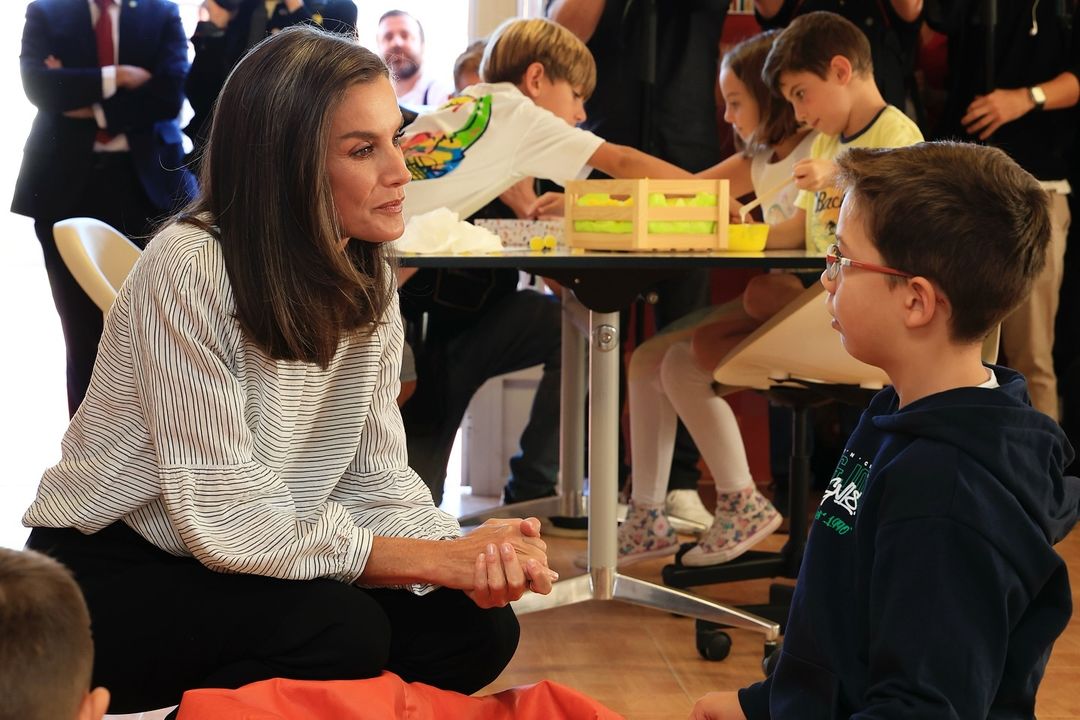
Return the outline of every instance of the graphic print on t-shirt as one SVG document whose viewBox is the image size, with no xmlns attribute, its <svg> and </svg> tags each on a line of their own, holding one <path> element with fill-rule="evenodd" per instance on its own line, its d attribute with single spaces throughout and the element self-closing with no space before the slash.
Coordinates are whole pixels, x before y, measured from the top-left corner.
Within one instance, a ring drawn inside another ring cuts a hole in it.
<svg viewBox="0 0 1080 720">
<path fill-rule="evenodd" d="M 455 112 L 463 111 L 468 104 L 472 109 L 461 128 L 449 134 L 421 132 L 409 138 L 402 145 L 405 162 L 413 180 L 422 180 L 439 178 L 453 171 L 463 160 L 467 151 L 487 130 L 491 116 L 492 95 L 486 95 L 479 98 L 464 96 L 451 99 L 444 107 L 455 106 Z"/>
<path fill-rule="evenodd" d="M 812 206 L 807 214 L 809 225 L 809 237 L 808 249 L 823 254 L 827 252 L 829 247 L 836 242 L 836 232 L 843 195 L 842 191 L 836 187 L 829 187 L 812 194 Z"/>
<path fill-rule="evenodd" d="M 859 501 L 864 491 L 871 467 L 871 463 L 859 457 L 852 451 L 845 449 L 839 461 L 815 515 L 815 521 L 821 524 L 840 535 L 845 535 L 853 530 Z"/>
</svg>

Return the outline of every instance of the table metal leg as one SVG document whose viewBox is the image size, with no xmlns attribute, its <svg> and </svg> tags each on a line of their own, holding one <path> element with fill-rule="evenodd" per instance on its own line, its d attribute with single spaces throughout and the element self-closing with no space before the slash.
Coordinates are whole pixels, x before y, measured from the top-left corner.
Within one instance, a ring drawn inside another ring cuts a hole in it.
<svg viewBox="0 0 1080 720">
<path fill-rule="evenodd" d="M 559 493 L 562 499 L 561 515 L 580 518 L 588 513 L 584 491 L 585 437 L 585 409 L 587 386 L 586 367 L 588 348 L 586 338 L 587 330 L 581 327 L 588 320 L 589 314 L 570 290 L 563 289 L 563 312 L 561 346 L 560 454 Z"/>
<path fill-rule="evenodd" d="M 589 365 L 590 391 L 589 418 L 590 425 L 589 480 L 589 574 L 557 582 L 548 596 L 528 593 L 513 604 L 515 611 L 522 614 L 589 600 L 617 600 L 735 627 L 749 629 L 763 633 L 768 641 L 776 640 L 781 632 L 778 624 L 738 609 L 710 601 L 691 594 L 621 574 L 617 570 L 617 525 L 616 521 L 619 412 L 618 396 L 620 343 L 618 313 L 594 313 L 591 317 Z M 568 405 L 564 378 L 564 423 Z M 564 362 L 566 357 L 566 334 L 564 330 Z M 567 476 L 564 470 L 564 489 Z M 564 428 L 564 444 L 567 436 Z"/>
<path fill-rule="evenodd" d="M 617 559 L 617 464 L 619 425 L 619 378 L 620 374 L 619 351 L 620 346 L 618 313 L 604 313 L 592 312 L 591 317 L 591 329 L 589 361 L 589 525 L 588 540 L 590 569 L 615 570 Z"/>
<path fill-rule="evenodd" d="M 585 337 L 588 333 L 589 312 L 577 299 L 571 291 L 563 289 L 563 319 L 561 325 L 561 359 L 562 365 L 560 394 L 560 463 L 555 496 L 502 505 L 461 516 L 458 521 L 462 526 L 479 524 L 490 518 L 549 516 L 585 517 L 588 511 L 584 490 L 585 405 L 588 382 L 586 376 L 587 346 Z"/>
</svg>

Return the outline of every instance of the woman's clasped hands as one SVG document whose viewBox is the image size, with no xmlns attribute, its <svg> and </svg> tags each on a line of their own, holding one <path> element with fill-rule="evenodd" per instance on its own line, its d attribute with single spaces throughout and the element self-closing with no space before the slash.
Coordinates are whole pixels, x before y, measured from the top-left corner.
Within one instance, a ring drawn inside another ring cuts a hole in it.
<svg viewBox="0 0 1080 720">
<path fill-rule="evenodd" d="M 548 594 L 558 574 L 549 568 L 545 543 L 540 537 L 540 521 L 536 518 L 521 519 L 491 519 L 468 534 L 452 542 L 456 574 L 454 586 L 461 588 L 481 608 L 503 606 L 521 597 L 527 589 L 540 594 Z"/>
</svg>

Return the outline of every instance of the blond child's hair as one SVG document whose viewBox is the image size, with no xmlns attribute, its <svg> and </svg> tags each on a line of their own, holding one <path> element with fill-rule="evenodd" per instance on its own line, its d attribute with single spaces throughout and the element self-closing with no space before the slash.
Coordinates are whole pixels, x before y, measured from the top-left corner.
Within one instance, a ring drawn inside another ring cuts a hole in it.
<svg viewBox="0 0 1080 720">
<path fill-rule="evenodd" d="M 93 659 L 93 648 L 88 610 L 80 589 L 67 569 L 51 558 L 30 550 L 22 551 L 0 548 L 0 720 L 62 720 L 76 717 L 83 700 L 90 688 Z"/>
<path fill-rule="evenodd" d="M 550 80 L 564 80 L 577 92 L 588 98 L 596 87 L 596 66 L 591 53 L 583 42 L 563 26 L 542 18 L 512 19 L 501 24 L 490 37 L 480 64 L 480 76 L 486 83 L 509 82 L 516 84 L 522 81 L 528 66 L 539 61 Z"/>
</svg>

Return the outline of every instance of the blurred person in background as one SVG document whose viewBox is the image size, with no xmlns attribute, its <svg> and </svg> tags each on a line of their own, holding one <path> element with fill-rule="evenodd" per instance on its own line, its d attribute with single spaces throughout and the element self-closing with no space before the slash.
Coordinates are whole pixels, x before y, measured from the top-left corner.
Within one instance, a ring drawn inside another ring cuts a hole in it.
<svg viewBox="0 0 1080 720">
<path fill-rule="evenodd" d="M 391 70 L 395 92 L 401 105 L 414 109 L 432 106 L 441 106 L 451 96 L 451 89 L 439 82 L 433 74 L 425 73 L 423 66 L 425 38 L 423 27 L 415 17 L 402 10 L 389 10 L 381 16 L 378 24 L 377 41 L 378 51 Z"/>
<path fill-rule="evenodd" d="M 209 132 L 211 111 L 229 73 L 247 51 L 263 39 L 288 27 L 303 23 L 319 25 L 330 31 L 356 37 L 357 9 L 354 0 L 329 0 L 325 2 L 307 2 L 301 0 L 204 0 L 198 25 L 191 39 L 195 54 L 184 89 L 194 112 L 185 130 L 194 144 L 193 160 L 197 162 Z"/>
<path fill-rule="evenodd" d="M 145 245 L 159 220 L 195 195 L 196 178 L 184 168 L 180 128 L 176 120 L 182 104 L 184 78 L 188 69 L 187 46 L 176 3 L 163 0 L 118 3 L 113 0 L 40 0 L 27 6 L 20 58 L 23 89 L 38 112 L 26 143 L 11 210 L 33 218 L 65 340 L 69 414 L 74 416 L 88 388 L 103 327 L 103 313 L 75 281 L 56 248 L 52 224 L 66 218 L 87 216 L 107 222 L 141 247 Z"/>
</svg>

